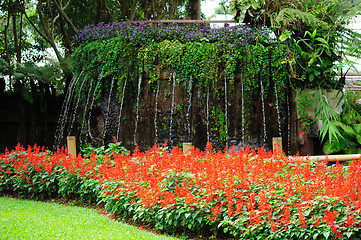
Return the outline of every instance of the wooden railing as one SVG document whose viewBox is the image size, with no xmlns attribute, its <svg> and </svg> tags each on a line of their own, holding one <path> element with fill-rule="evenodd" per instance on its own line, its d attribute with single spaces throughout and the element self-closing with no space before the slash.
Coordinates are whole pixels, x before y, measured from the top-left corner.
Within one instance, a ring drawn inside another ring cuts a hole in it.
<svg viewBox="0 0 361 240">
<path fill-rule="evenodd" d="M 324 160 L 327 158 L 329 162 L 333 162 L 340 161 L 338 162 L 348 161 L 352 161 L 354 158 L 357 162 L 360 158 L 360 154 L 345 154 L 341 155 L 327 155 L 309 156 L 304 158 L 308 158 L 311 160 L 315 160 L 319 159 L 320 160 Z"/>
<path fill-rule="evenodd" d="M 312 160 L 324 160 L 327 158 L 329 162 L 337 162 L 337 161 L 341 162 L 348 161 L 352 161 L 354 158 L 357 162 L 361 158 L 361 154 L 344 154 L 340 155 L 325 155 L 305 156 L 300 156 L 296 158 L 300 158 Z M 282 138 L 280 137 L 275 137 L 272 139 L 273 145 L 273 151 L 275 151 L 277 147 L 281 149 L 282 149 Z M 290 158 L 293 158 L 291 155 Z"/>
</svg>

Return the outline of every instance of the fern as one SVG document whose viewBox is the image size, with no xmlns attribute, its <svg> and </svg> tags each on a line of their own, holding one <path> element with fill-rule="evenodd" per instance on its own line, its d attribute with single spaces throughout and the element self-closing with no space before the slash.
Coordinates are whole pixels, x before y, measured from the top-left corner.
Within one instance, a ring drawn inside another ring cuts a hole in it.
<svg viewBox="0 0 361 240">
<path fill-rule="evenodd" d="M 316 15 L 321 15 L 323 13 L 327 13 L 327 10 L 331 7 L 337 3 L 331 3 L 327 5 L 322 5 L 322 4 L 319 6 L 316 5 L 316 8 L 310 12 L 311 14 Z"/>
<path fill-rule="evenodd" d="M 327 154 L 338 153 L 342 152 L 347 153 L 354 153 L 356 152 L 355 148 L 356 149 L 360 148 L 359 144 L 356 143 L 353 139 L 346 136 L 344 136 L 344 137 L 342 140 L 338 141 L 328 141 L 324 144 L 323 151 Z"/>
<path fill-rule="evenodd" d="M 279 24 L 282 23 L 283 25 L 287 25 L 297 20 L 301 20 L 304 23 L 310 26 L 317 26 L 328 27 L 327 23 L 319 19 L 314 15 L 311 13 L 304 12 L 297 9 L 289 8 L 283 8 L 277 15 L 275 19 L 275 22 Z"/>
<path fill-rule="evenodd" d="M 346 124 L 341 122 L 335 121 L 333 121 L 333 124 L 337 127 L 341 128 L 344 132 L 344 133 L 352 136 L 356 136 L 356 132 L 355 131 L 352 127 L 352 126 Z"/>
</svg>

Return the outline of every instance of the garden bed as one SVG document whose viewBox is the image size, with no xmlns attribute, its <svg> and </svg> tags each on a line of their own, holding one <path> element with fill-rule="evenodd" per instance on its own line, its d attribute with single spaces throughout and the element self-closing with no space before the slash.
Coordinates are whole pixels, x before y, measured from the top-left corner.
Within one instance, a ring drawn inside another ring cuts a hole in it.
<svg viewBox="0 0 361 240">
<path fill-rule="evenodd" d="M 246 238 L 263 239 L 267 237 L 277 239 L 325 239 L 344 238 L 359 239 L 361 218 L 360 213 L 361 203 L 360 190 L 361 184 L 360 165 L 354 160 L 346 170 L 341 164 L 327 166 L 328 161 L 310 160 L 295 156 L 291 158 L 286 157 L 282 151 L 266 152 L 261 148 L 256 151 L 247 148 L 237 152 L 233 149 L 215 152 L 209 143 L 204 151 L 192 148 L 185 154 L 175 147 L 170 153 L 156 145 L 147 152 L 136 151 L 132 154 L 118 154 L 99 156 L 91 154 L 89 158 L 81 157 L 72 157 L 63 150 L 52 153 L 35 146 L 25 149 L 19 146 L 14 150 L 1 155 L 0 191 L 9 190 L 24 194 L 41 198 L 57 197 L 74 198 L 84 201 L 104 203 L 107 210 L 166 232 L 172 234 L 183 232 L 192 232 L 198 236 L 216 236 L 225 233 L 237 238 Z"/>
</svg>

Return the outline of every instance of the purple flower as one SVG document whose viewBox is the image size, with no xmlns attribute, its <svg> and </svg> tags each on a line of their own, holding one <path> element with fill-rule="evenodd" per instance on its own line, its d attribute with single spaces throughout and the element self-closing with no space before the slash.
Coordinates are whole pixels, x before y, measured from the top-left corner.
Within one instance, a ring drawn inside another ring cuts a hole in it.
<svg viewBox="0 0 361 240">
<path fill-rule="evenodd" d="M 107 24 L 101 23 L 94 25 L 88 25 L 74 37 L 74 41 L 78 44 L 87 43 L 93 41 L 107 39 L 117 37 L 121 40 L 127 41 L 131 41 L 134 45 L 139 46 L 149 42 L 160 42 L 166 40 L 180 39 L 182 42 L 197 41 L 202 41 L 206 39 L 211 42 L 217 42 L 221 45 L 227 44 L 238 45 L 244 45 L 255 40 L 255 38 L 261 35 L 267 36 L 266 32 L 244 26 L 217 28 L 212 28 L 209 26 L 200 23 L 191 25 L 180 25 L 175 23 L 163 26 L 149 22 L 144 22 L 137 24 L 132 24 L 124 22 L 119 23 Z"/>
</svg>

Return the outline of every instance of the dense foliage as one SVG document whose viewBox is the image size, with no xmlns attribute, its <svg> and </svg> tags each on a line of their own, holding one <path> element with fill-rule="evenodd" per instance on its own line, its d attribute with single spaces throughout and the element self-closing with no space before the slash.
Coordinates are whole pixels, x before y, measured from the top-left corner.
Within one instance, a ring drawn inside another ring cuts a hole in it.
<svg viewBox="0 0 361 240">
<path fill-rule="evenodd" d="M 329 154 L 334 153 L 349 153 L 347 154 L 360 153 L 361 151 L 361 105 L 359 101 L 360 93 L 352 90 L 349 90 L 355 87 L 351 83 L 350 89 L 343 94 L 342 99 L 343 109 L 341 113 L 337 113 L 334 118 L 333 123 L 337 129 L 341 134 L 337 136 L 331 135 L 327 141 L 324 146 L 324 152 Z"/>
<path fill-rule="evenodd" d="M 185 154 L 175 147 L 169 154 L 164 147 L 155 146 L 145 153 L 137 151 L 132 154 L 113 154 L 112 158 L 108 157 L 101 163 L 97 163 L 98 156 L 91 154 L 90 158 L 72 157 L 63 150 L 51 153 L 36 146 L 25 149 L 19 145 L 15 150 L 8 151 L 0 156 L 0 191 L 12 190 L 25 195 L 41 197 L 63 197 L 105 202 L 107 208 L 111 211 L 125 215 L 171 233 L 187 230 L 206 235 L 210 232 L 215 236 L 222 231 L 243 239 L 264 239 L 268 237 L 278 239 L 357 239 L 360 234 L 361 217 L 360 212 L 360 164 L 355 161 L 346 169 L 340 164 L 327 167 L 327 161 L 313 161 L 296 156 L 288 158 L 280 151 L 266 153 L 262 148 L 256 152 L 250 149 L 236 151 L 225 149 L 228 154 L 217 152 L 209 144 L 204 152 L 192 148 Z"/>
<path fill-rule="evenodd" d="M 352 0 L 321 0 L 317 1 L 311 0 L 236 0 L 231 3 L 237 13 L 236 18 L 252 26 L 266 26 L 271 28 L 277 39 L 278 43 L 286 47 L 287 56 L 285 60 L 288 66 L 288 74 L 292 79 L 291 83 L 293 87 L 302 91 L 304 88 L 317 89 L 311 97 L 317 101 L 319 110 L 316 114 L 315 119 L 323 121 L 321 136 L 329 135 L 329 141 L 342 137 L 344 131 L 341 127 L 334 124 L 338 117 L 323 96 L 322 89 L 336 89 L 341 90 L 344 86 L 346 79 L 345 75 L 351 70 L 356 70 L 354 60 L 360 58 L 361 34 L 354 29 L 350 29 L 350 25 L 360 13 L 361 7 L 361 2 Z M 307 126 L 312 119 L 305 119 L 300 115 L 302 124 Z M 347 147 L 346 138 L 342 145 Z"/>
<path fill-rule="evenodd" d="M 280 106 L 286 102 L 286 98 L 288 81 L 284 59 L 286 55 L 283 47 L 273 41 L 267 29 L 253 29 L 245 26 L 214 28 L 200 24 L 188 25 L 171 24 L 166 26 L 150 23 L 133 24 L 123 23 L 110 25 L 104 24 L 86 27 L 77 37 L 78 46 L 73 56 L 73 69 L 76 76 L 74 89 L 76 98 L 80 99 L 80 109 L 84 109 L 84 117 L 93 106 L 86 105 L 86 95 L 94 95 L 98 99 L 104 99 L 112 88 L 113 78 L 118 88 L 116 92 L 120 106 L 122 101 L 135 98 L 140 76 L 146 77 L 155 94 L 160 81 L 169 80 L 165 85 L 171 84 L 173 80 L 172 76 L 176 73 L 176 81 L 186 94 L 191 83 L 202 90 L 202 99 L 198 105 L 205 109 L 207 93 L 214 102 L 209 103 L 210 119 L 218 123 L 212 128 L 222 142 L 227 138 L 225 127 L 227 120 L 225 114 L 226 110 L 224 105 L 225 91 L 236 92 L 235 82 L 242 82 L 244 89 L 242 105 L 247 118 L 253 95 L 260 93 L 260 85 L 263 85 L 265 98 L 269 95 L 274 96 L 271 106 Z M 87 126 L 84 126 L 82 134 L 86 134 Z M 91 94 L 87 94 L 85 89 L 91 89 Z M 225 90 L 225 78 L 227 83 L 227 90 Z M 248 124 L 244 119 L 242 125 Z M 210 139 L 215 143 L 218 139 Z M 129 100 L 128 105 L 133 103 Z"/>
<path fill-rule="evenodd" d="M 262 1 L 254 0 L 237 0 L 233 2 L 233 6 L 238 12 L 237 17 L 245 16 L 243 21 L 253 26 L 266 26 L 271 27 L 277 38 L 280 43 L 286 45 L 288 49 L 288 56 L 286 60 L 289 64 L 290 75 L 297 80 L 295 86 L 299 87 L 301 82 L 308 87 L 307 83 L 316 84 L 325 89 L 336 88 L 343 87 L 344 82 L 342 68 L 352 66 L 352 64 L 349 60 L 350 56 L 360 57 L 361 34 L 348 28 L 348 24 L 350 24 L 355 16 L 360 13 L 361 5 L 360 1 L 346 0 L 341 2 L 337 0 L 322 0 L 318 1 L 308 0 L 294 0 L 288 1 L 282 0 Z M 340 82 L 328 82 L 337 75 L 341 76 Z"/>
</svg>

